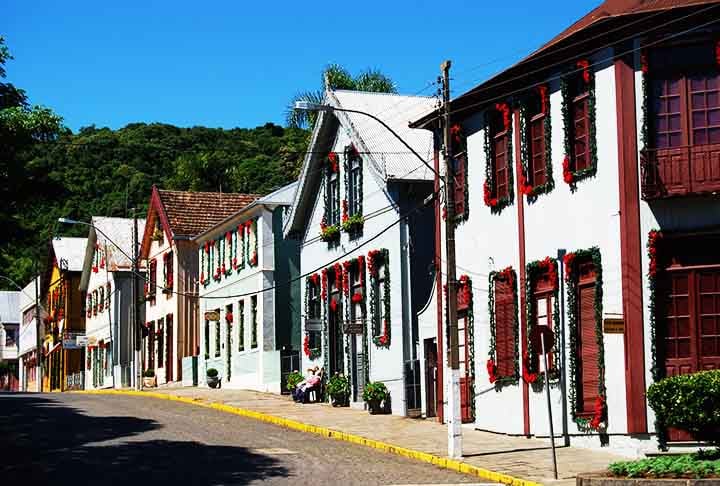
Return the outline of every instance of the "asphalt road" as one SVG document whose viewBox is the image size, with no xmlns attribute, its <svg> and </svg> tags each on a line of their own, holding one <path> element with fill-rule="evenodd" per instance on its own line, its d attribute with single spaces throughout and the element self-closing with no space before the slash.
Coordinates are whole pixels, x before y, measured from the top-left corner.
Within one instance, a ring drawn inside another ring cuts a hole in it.
<svg viewBox="0 0 720 486">
<path fill-rule="evenodd" d="M 478 483 L 477 479 L 369 448 L 296 431 L 218 411 L 185 404 L 140 397 L 70 394 L 0 394 L 0 484 L 11 486 L 18 485 L 114 485 L 135 486 L 192 485 L 295 484 L 390 485 Z"/>
</svg>

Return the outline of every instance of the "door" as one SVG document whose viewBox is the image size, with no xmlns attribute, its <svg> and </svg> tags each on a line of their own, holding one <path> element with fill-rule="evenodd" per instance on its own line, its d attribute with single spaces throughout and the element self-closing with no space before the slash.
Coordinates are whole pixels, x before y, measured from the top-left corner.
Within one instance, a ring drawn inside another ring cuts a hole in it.
<svg viewBox="0 0 720 486">
<path fill-rule="evenodd" d="M 339 311 L 329 313 L 329 351 L 329 355 L 330 377 L 336 373 L 344 373 L 343 358 L 343 335 L 341 327 L 341 322 L 339 318 Z"/>
<path fill-rule="evenodd" d="M 426 401 L 426 417 L 435 417 L 437 414 L 437 395 L 436 391 L 437 387 L 437 346 L 435 337 L 424 341 L 425 357 L 425 379 Z"/>
<path fill-rule="evenodd" d="M 702 268 L 672 268 L 668 271 L 662 290 L 665 294 L 663 299 L 664 307 L 663 323 L 661 340 L 666 376 L 672 376 L 706 370 L 720 369 L 720 266 L 715 265 Z M 684 431 L 669 429 L 669 437 L 671 441 L 689 440 L 690 436 Z"/>
<path fill-rule="evenodd" d="M 472 409 L 472 400 L 475 398 L 471 396 L 471 379 L 469 367 L 469 352 L 468 331 L 467 327 L 468 323 L 467 315 L 458 319 L 458 344 L 460 379 L 461 419 L 463 423 L 469 423 L 474 421 Z"/>
<path fill-rule="evenodd" d="M 174 365 L 174 341 L 173 337 L 174 331 L 174 325 L 173 320 L 171 315 L 168 315 L 166 322 L 166 344 L 165 348 L 166 356 L 166 381 L 169 382 L 174 381 L 173 377 Z"/>
</svg>

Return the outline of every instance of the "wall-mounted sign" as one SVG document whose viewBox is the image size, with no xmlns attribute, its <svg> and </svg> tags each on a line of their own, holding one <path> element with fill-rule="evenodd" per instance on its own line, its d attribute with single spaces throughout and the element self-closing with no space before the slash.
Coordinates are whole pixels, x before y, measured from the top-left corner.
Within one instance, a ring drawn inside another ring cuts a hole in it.
<svg viewBox="0 0 720 486">
<path fill-rule="evenodd" d="M 364 322 L 361 318 L 360 320 L 350 321 L 344 323 L 344 330 L 343 328 L 345 334 L 362 334 L 364 327 Z"/>
<path fill-rule="evenodd" d="M 210 321 L 219 321 L 220 319 L 220 313 L 217 311 L 206 311 L 204 314 L 205 320 Z"/>
<path fill-rule="evenodd" d="M 76 342 L 77 346 L 82 347 L 83 347 L 87 346 L 88 342 L 88 337 L 84 335 L 80 335 L 76 336 Z"/>
<path fill-rule="evenodd" d="M 86 346 L 97 346 L 97 337 L 95 336 L 89 336 L 87 337 Z"/>
<path fill-rule="evenodd" d="M 603 332 L 607 334 L 624 334 L 625 327 L 624 318 L 605 318 L 603 321 Z"/>
</svg>

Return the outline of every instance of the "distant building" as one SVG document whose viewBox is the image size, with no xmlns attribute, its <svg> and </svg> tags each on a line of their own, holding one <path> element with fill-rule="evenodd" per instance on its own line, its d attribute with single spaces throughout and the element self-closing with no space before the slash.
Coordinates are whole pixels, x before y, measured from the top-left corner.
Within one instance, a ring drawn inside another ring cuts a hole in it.
<svg viewBox="0 0 720 486">
<path fill-rule="evenodd" d="M 19 320 L 20 324 L 19 339 L 19 369 L 20 391 L 29 392 L 36 392 L 41 391 L 39 387 L 40 383 L 38 379 L 38 327 L 36 317 L 36 292 L 40 293 L 40 278 L 37 277 L 24 287 L 19 298 Z M 40 319 L 40 336 L 44 334 L 42 321 Z M 38 293 L 38 299 L 42 305 L 42 299 Z"/>
<path fill-rule="evenodd" d="M 143 370 L 153 370 L 159 384 L 180 381 L 183 377 L 182 359 L 199 355 L 198 284 L 199 267 L 197 246 L 192 239 L 212 226 L 244 208 L 259 196 L 239 194 L 171 191 L 160 190 L 153 186 L 139 256 L 146 261 L 147 276 L 144 289 L 145 311 L 145 324 L 143 344 Z"/>
<path fill-rule="evenodd" d="M 13 391 L 19 391 L 18 351 L 19 337 L 19 292 L 15 291 L 0 291 L 0 390 Z"/>
<path fill-rule="evenodd" d="M 85 296 L 85 329 L 87 340 L 85 367 L 85 389 L 130 387 L 133 383 L 132 370 L 133 355 L 131 334 L 135 328 L 131 319 L 133 274 L 132 269 L 132 247 L 134 226 L 133 218 L 93 217 L 87 244 L 79 288 Z M 138 305 L 138 322 L 144 322 L 145 305 Z M 145 220 L 141 218 L 138 222 L 138 235 L 144 234 Z M 142 288 L 143 276 L 138 279 L 138 293 Z"/>
<path fill-rule="evenodd" d="M 301 307 L 299 275 L 299 246 L 296 240 L 284 238 L 282 229 L 284 218 L 294 197 L 297 183 L 293 183 L 253 202 L 197 236 L 193 241 L 198 244 L 200 311 L 200 378 L 204 377 L 207 369 L 214 368 L 218 370 L 223 386 L 252 389 L 280 393 L 283 389 L 284 379 L 290 371 L 298 369 L 301 349 L 300 328 Z M 218 320 L 210 320 L 208 311 L 213 311 Z"/>
</svg>

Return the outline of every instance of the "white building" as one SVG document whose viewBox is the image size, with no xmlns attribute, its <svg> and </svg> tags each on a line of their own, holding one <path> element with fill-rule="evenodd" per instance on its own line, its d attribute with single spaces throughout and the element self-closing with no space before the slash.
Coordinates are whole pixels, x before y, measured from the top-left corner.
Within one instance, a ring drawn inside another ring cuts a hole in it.
<svg viewBox="0 0 720 486">
<path fill-rule="evenodd" d="M 285 233 L 301 240 L 301 287 L 303 303 L 303 346 L 302 369 L 317 365 L 324 368 L 328 376 L 343 372 L 351 381 L 351 402 L 361 407 L 363 387 L 369 381 L 383 381 L 389 390 L 392 414 L 417 415 L 420 411 L 420 378 L 418 356 L 417 312 L 424 306 L 432 286 L 430 265 L 433 253 L 434 218 L 425 200 L 433 194 L 433 173 L 389 130 L 368 115 L 340 111 L 345 108 L 361 111 L 383 120 L 426 161 L 433 163 L 432 135 L 426 131 L 408 129 L 408 121 L 433 108 L 435 100 L 430 98 L 347 91 L 326 91 L 325 102 L 337 110 L 319 112 Z"/>
<path fill-rule="evenodd" d="M 29 392 L 40 392 L 40 382 L 38 378 L 38 357 L 37 353 L 38 339 L 38 321 L 40 328 L 40 336 L 44 336 L 44 326 L 41 319 L 36 320 L 36 292 L 38 301 L 43 302 L 40 293 L 40 280 L 38 276 L 20 291 L 19 302 L 20 323 L 19 338 L 19 369 L 20 391 Z"/>
<path fill-rule="evenodd" d="M 85 331 L 87 342 L 85 361 L 85 389 L 118 388 L 133 386 L 132 363 L 134 359 L 131 336 L 134 329 L 131 316 L 133 275 L 132 270 L 132 246 L 134 227 L 133 219 L 94 216 L 89 233 L 79 288 L 85 297 Z M 138 236 L 144 233 L 145 220 L 140 219 L 138 223 Z M 144 305 L 138 305 L 139 322 L 144 322 Z M 137 288 L 141 290 L 142 278 Z"/>
<path fill-rule="evenodd" d="M 198 245 L 201 331 L 200 336 L 199 374 L 202 386 L 208 369 L 217 369 L 224 387 L 251 389 L 279 393 L 284 390 L 283 379 L 290 371 L 298 369 L 301 345 L 300 334 L 300 318 L 301 308 L 299 274 L 299 249 L 297 240 L 283 238 L 282 228 L 284 217 L 294 197 L 297 183 L 293 183 L 257 200 L 198 235 L 193 241 Z M 215 314 L 219 320 L 207 320 L 208 312 Z"/>
<path fill-rule="evenodd" d="M 547 437 L 549 430 L 540 360 L 528 337 L 535 326 L 550 326 L 556 334 L 549 365 L 555 432 L 575 445 L 594 447 L 609 445 L 614 451 L 632 455 L 657 448 L 654 416 L 645 399 L 646 387 L 665 375 L 720 368 L 720 239 L 719 160 L 716 155 L 720 141 L 720 92 L 715 45 L 716 31 L 687 29 L 701 22 L 705 2 L 606 2 L 527 58 L 451 102 L 454 144 L 450 147 L 458 172 L 460 204 L 456 238 L 460 301 L 465 310 L 460 313 L 461 345 L 465 345 L 463 418 L 481 429 L 500 433 Z M 440 338 L 438 364 L 447 349 L 444 337 L 444 306 L 436 299 L 421 316 L 421 339 Z M 415 121 L 412 126 L 438 130 L 436 112 Z M 645 30 L 651 24 L 669 27 L 651 36 Z M 442 409 L 442 397 L 434 404 L 427 400 L 425 407 Z M 670 431 L 670 441 L 687 438 Z M 436 297 L 445 282 L 437 282 Z"/>
<path fill-rule="evenodd" d="M 20 292 L 14 291 L 0 291 L 0 360 L 6 367 L 4 373 L 0 375 L 0 390 L 18 391 L 19 387 L 18 355 L 19 313 L 19 296 Z"/>
<path fill-rule="evenodd" d="M 192 239 L 212 226 L 240 210 L 256 199 L 256 195 L 173 191 L 160 190 L 153 186 L 140 253 L 141 258 L 146 260 L 147 277 L 144 291 L 145 301 L 145 326 L 143 344 L 143 370 L 153 370 L 159 384 L 183 381 L 183 360 L 199 356 L 199 311 L 197 298 L 199 267 L 197 247 Z"/>
</svg>

